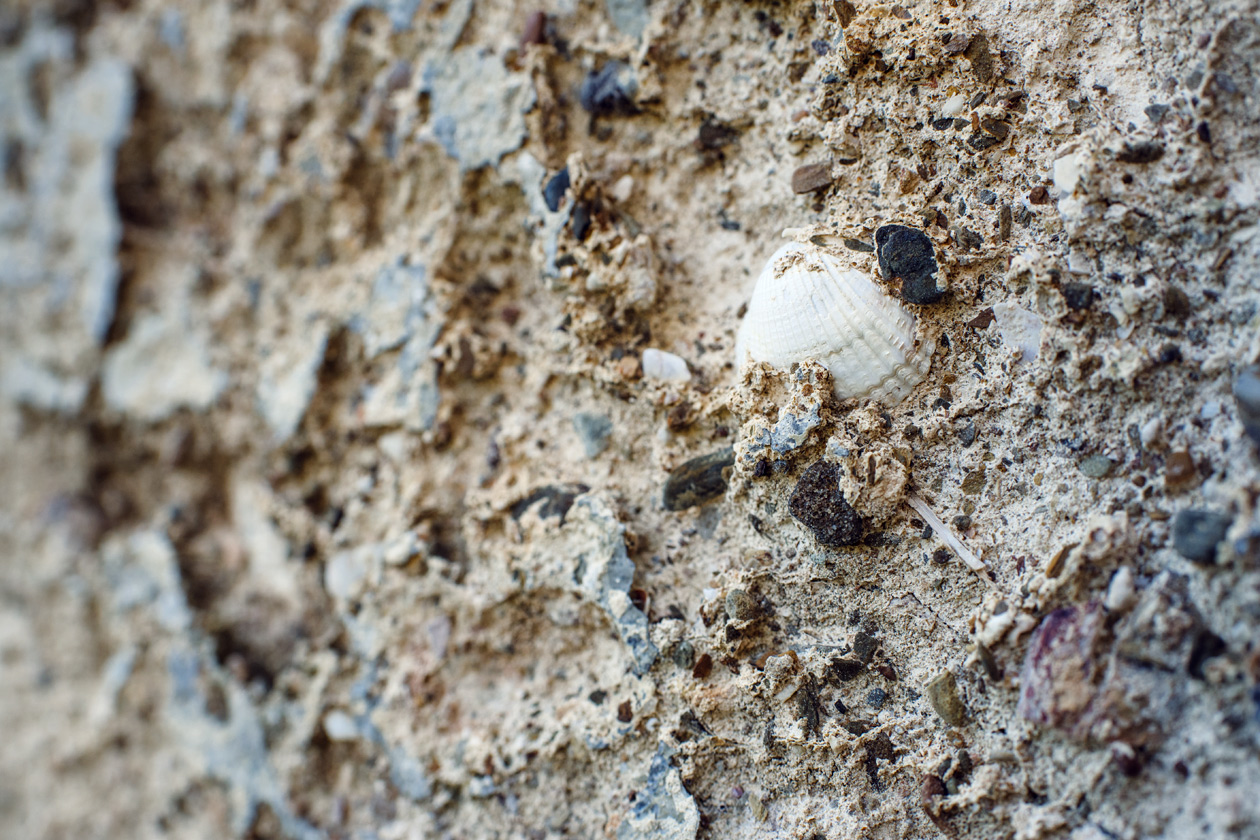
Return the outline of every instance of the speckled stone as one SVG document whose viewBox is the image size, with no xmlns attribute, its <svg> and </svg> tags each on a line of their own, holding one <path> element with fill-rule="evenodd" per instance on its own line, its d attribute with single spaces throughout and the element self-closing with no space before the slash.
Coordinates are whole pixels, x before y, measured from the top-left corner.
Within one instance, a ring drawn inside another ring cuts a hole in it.
<svg viewBox="0 0 1260 840">
<path fill-rule="evenodd" d="M 925 685 L 924 692 L 940 718 L 950 726 L 961 726 L 966 723 L 968 715 L 966 707 L 958 695 L 956 679 L 951 671 L 943 671 Z"/>
<path fill-rule="evenodd" d="M 1107 478 L 1116 464 L 1110 458 L 1100 455 L 1096 455 L 1085 458 L 1079 463 L 1078 467 L 1082 474 L 1090 478 L 1097 479 Z"/>
<path fill-rule="evenodd" d="M 749 621 L 755 618 L 758 612 L 756 602 L 747 592 L 741 589 L 732 589 L 725 598 L 725 608 L 728 619 L 734 621 Z"/>
<path fill-rule="evenodd" d="M 789 511 L 793 517 L 810 529 L 816 539 L 824 545 L 836 547 L 857 545 L 861 542 L 863 527 L 862 519 L 845 499 L 839 488 L 839 468 L 834 464 L 819 460 L 806 469 L 797 483 L 789 502 Z"/>
</svg>

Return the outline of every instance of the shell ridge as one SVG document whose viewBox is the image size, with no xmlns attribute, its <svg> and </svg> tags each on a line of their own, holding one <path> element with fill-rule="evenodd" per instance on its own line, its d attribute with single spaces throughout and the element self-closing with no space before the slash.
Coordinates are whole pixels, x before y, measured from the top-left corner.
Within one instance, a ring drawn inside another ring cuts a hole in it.
<svg viewBox="0 0 1260 840">
<path fill-rule="evenodd" d="M 872 344 L 871 338 L 882 339 L 884 334 L 878 329 L 871 329 L 863 323 L 862 314 L 877 311 L 877 307 L 872 307 L 864 295 L 859 294 L 848 276 L 849 272 L 830 271 L 832 286 L 840 290 L 850 307 L 848 312 L 842 313 L 846 323 L 857 339 L 850 347 L 857 345 L 862 349 L 855 354 L 865 358 L 854 359 L 853 362 L 872 364 L 882 371 L 879 380 L 895 370 L 898 363 L 893 356 L 892 347 L 886 347 L 881 350 Z M 877 326 L 886 328 L 888 324 L 881 324 Z M 895 340 L 888 343 L 897 346 Z"/>
<path fill-rule="evenodd" d="M 843 362 L 847 374 L 849 369 L 860 369 L 864 366 L 887 369 L 888 365 L 868 343 L 858 310 L 859 301 L 855 301 L 846 293 L 847 281 L 836 272 L 828 271 L 829 283 L 822 284 L 823 290 L 830 298 L 831 323 L 837 335 L 843 335 L 845 329 L 852 334 L 854 339 L 833 354 L 833 362 L 827 366 L 833 370 L 833 379 L 839 380 L 836 369 Z M 846 375 L 843 380 L 847 391 L 867 385 L 860 376 L 856 382 L 852 381 L 853 377 Z M 843 307 L 842 303 L 850 304 L 848 310 Z M 844 320 L 842 324 L 837 318 Z"/>
</svg>

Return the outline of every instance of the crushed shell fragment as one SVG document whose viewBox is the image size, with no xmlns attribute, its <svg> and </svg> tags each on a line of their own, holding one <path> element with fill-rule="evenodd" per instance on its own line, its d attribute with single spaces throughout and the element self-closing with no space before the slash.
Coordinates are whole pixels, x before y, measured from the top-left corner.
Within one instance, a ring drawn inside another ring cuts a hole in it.
<svg viewBox="0 0 1260 840">
<path fill-rule="evenodd" d="M 813 245 L 791 241 L 776 252 L 758 278 L 736 344 L 736 362 L 741 367 L 750 362 L 764 362 L 776 368 L 788 369 L 794 364 L 815 358 L 831 371 L 836 395 L 841 398 L 868 398 L 892 402 L 900 401 L 922 380 L 930 366 L 932 349 L 930 341 L 915 347 L 915 317 L 881 289 L 868 274 L 847 265 L 837 257 Z"/>
</svg>

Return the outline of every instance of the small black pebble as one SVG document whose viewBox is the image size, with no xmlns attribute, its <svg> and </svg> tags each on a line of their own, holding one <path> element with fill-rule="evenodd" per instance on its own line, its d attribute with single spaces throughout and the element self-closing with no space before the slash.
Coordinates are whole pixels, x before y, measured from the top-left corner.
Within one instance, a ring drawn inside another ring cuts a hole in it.
<svg viewBox="0 0 1260 840">
<path fill-rule="evenodd" d="M 544 198 L 546 205 L 551 212 L 556 212 L 560 207 L 564 196 L 570 186 L 570 177 L 567 167 L 560 171 L 548 181 L 543 191 Z"/>
<path fill-rule="evenodd" d="M 842 700 L 838 699 L 834 702 L 834 707 L 839 715 L 843 715 L 847 713 L 848 709 L 845 705 Z"/>
<path fill-rule="evenodd" d="M 875 247 L 881 272 L 884 278 L 890 280 L 901 278 L 900 296 L 909 303 L 930 304 L 940 301 L 944 294 L 938 287 L 936 280 L 938 266 L 931 241 L 923 231 L 901 225 L 885 225 L 875 231 Z"/>
<path fill-rule="evenodd" d="M 1209 126 L 1207 122 L 1205 121 L 1199 123 L 1196 129 L 1197 136 L 1203 143 L 1211 143 L 1211 135 Z"/>
<path fill-rule="evenodd" d="M 831 672 L 839 682 L 848 682 L 860 675 L 866 669 L 860 661 L 848 658 L 838 657 L 831 660 Z"/>
<path fill-rule="evenodd" d="M 1227 649 L 1227 644 L 1222 638 L 1206 628 L 1201 628 L 1196 635 L 1187 662 L 1187 671 L 1193 677 L 1200 680 L 1204 679 L 1203 665 L 1207 660 L 1225 653 Z"/>
<path fill-rule="evenodd" d="M 867 703 L 873 708 L 877 710 L 883 707 L 888 700 L 888 696 L 887 692 L 879 688 L 875 688 L 869 692 L 866 696 Z"/>
<path fill-rule="evenodd" d="M 576 205 L 573 210 L 570 222 L 573 235 L 580 241 L 584 241 L 589 232 L 591 221 L 590 209 L 588 204 L 583 202 Z"/>
<path fill-rule="evenodd" d="M 1063 284 L 1062 293 L 1066 303 L 1069 308 L 1076 311 L 1087 310 L 1091 307 L 1094 297 L 1094 289 L 1092 285 L 1084 283 L 1071 282 Z"/>
<path fill-rule="evenodd" d="M 977 431 L 974 422 L 967 422 L 969 423 L 957 431 L 957 436 L 964 447 L 968 447 L 975 443 L 977 436 Z"/>
<path fill-rule="evenodd" d="M 963 514 L 954 517 L 953 522 L 954 527 L 960 531 L 966 531 L 971 527 L 972 521 L 970 516 Z"/>
<path fill-rule="evenodd" d="M 703 121 L 698 131 L 696 143 L 700 148 L 712 151 L 728 145 L 738 139 L 739 131 L 732 126 L 711 116 Z"/>
<path fill-rule="evenodd" d="M 1175 550 L 1185 558 L 1199 564 L 1209 565 L 1215 563 L 1217 555 L 1217 547 L 1224 538 L 1233 520 L 1231 516 L 1208 510 L 1196 509 L 1186 509 L 1179 512 L 1173 520 L 1173 542 Z"/>
<path fill-rule="evenodd" d="M 863 525 L 861 518 L 846 500 L 839 488 L 839 469 L 835 464 L 819 460 L 806 469 L 797 483 L 789 502 L 789 513 L 807 527 L 819 542 L 828 546 L 852 546 L 861 543 Z"/>
<path fill-rule="evenodd" d="M 1123 149 L 1116 154 L 1116 160 L 1123 163 L 1147 164 L 1157 161 L 1164 155 L 1164 147 L 1162 143 L 1152 140 L 1133 143 L 1126 143 Z"/>
<path fill-rule="evenodd" d="M 953 118 L 946 117 L 944 118 L 938 119 L 931 121 L 932 128 L 939 131 L 948 129 L 952 127 L 954 123 Z"/>
<path fill-rule="evenodd" d="M 1167 344 L 1161 350 L 1158 359 L 1160 364 L 1171 364 L 1183 361 L 1183 355 L 1179 347 L 1174 344 Z"/>
<path fill-rule="evenodd" d="M 942 547 L 937 549 L 933 552 L 932 558 L 933 562 L 943 565 L 950 562 L 951 552 L 947 549 Z"/>
<path fill-rule="evenodd" d="M 978 200 L 983 204 L 990 206 L 995 204 L 998 197 L 996 193 L 986 189 L 981 189 L 978 194 Z"/>
</svg>

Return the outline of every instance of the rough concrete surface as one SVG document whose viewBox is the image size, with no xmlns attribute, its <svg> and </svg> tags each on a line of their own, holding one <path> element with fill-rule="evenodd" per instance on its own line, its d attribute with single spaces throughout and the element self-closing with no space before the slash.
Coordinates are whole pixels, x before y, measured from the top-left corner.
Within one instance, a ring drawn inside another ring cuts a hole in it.
<svg viewBox="0 0 1260 840">
<path fill-rule="evenodd" d="M 552 0 L 536 7 L 497 0 L 9 1 L 0 6 L 0 800 L 0 836 L 11 838 L 1034 838 L 1260 838 L 1260 457 L 1260 274 L 1260 9 L 1254 0 L 995 2 Z M 786 232 L 866 272 L 912 313 L 928 373 L 901 402 L 836 398 L 829 370 L 806 358 L 789 370 L 737 365 L 733 343 L 754 282 Z M 843 513 L 844 545 L 819 543 Z"/>
</svg>

